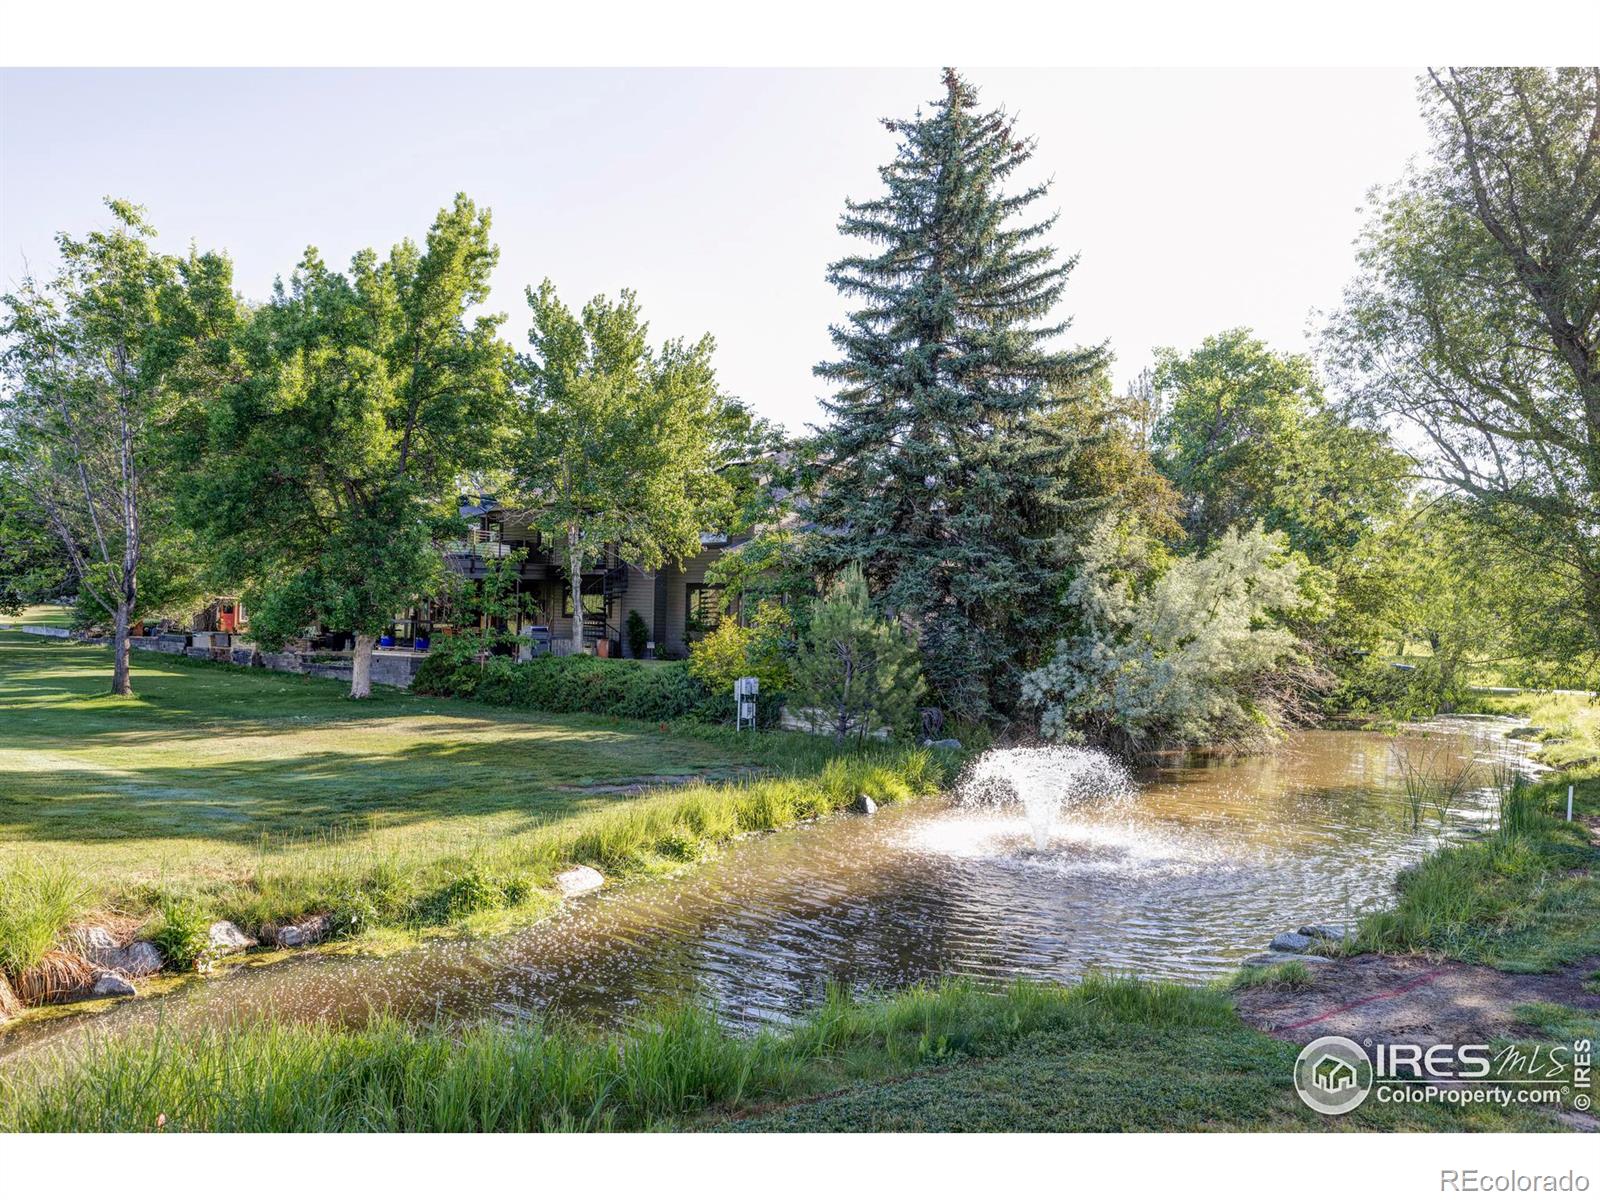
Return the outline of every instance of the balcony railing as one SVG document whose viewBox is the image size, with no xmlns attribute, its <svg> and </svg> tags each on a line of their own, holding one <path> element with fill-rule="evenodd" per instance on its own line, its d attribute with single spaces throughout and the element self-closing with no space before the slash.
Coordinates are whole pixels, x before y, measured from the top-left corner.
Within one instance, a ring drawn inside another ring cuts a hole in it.
<svg viewBox="0 0 1600 1200">
<path fill-rule="evenodd" d="M 466 537 L 446 542 L 444 548 L 446 554 L 464 556 L 469 555 L 484 559 L 498 559 L 508 557 L 521 550 L 527 550 L 531 558 L 537 555 L 540 545 L 538 539 L 521 539 L 503 540 L 499 530 L 474 529 L 469 531 Z"/>
</svg>

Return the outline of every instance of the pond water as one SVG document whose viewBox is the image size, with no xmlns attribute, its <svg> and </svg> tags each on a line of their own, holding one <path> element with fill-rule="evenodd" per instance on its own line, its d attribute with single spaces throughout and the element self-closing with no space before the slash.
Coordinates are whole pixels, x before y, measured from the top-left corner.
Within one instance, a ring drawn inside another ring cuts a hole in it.
<svg viewBox="0 0 1600 1200">
<path fill-rule="evenodd" d="M 737 1026 L 779 1021 L 815 1006 L 833 980 L 861 992 L 957 974 L 998 982 L 1018 976 L 1070 981 L 1095 968 L 1198 983 L 1225 974 L 1279 931 L 1307 922 L 1348 921 L 1391 897 L 1394 875 L 1445 837 L 1462 836 L 1492 819 L 1488 791 L 1465 794 L 1449 813 L 1414 830 L 1391 738 L 1369 733 L 1314 731 L 1293 735 L 1272 755 L 1221 761 L 1176 761 L 1142 772 L 1131 795 L 1086 797 L 1041 828 L 1019 804 L 975 805 L 951 797 L 844 816 L 739 843 L 714 862 L 670 879 L 607 890 L 573 902 L 557 917 L 513 935 L 478 941 L 439 941 L 384 959 L 312 956 L 227 973 L 161 999 L 126 1003 L 100 1015 L 26 1024 L 0 1040 L 0 1052 L 148 1022 L 189 1023 L 258 1015 L 359 1020 L 375 1009 L 414 1019 L 520 1018 L 549 1011 L 605 1025 L 670 997 L 699 994 Z M 1499 723 L 1456 721 L 1434 727 L 1452 760 L 1505 761 L 1517 752 Z"/>
</svg>

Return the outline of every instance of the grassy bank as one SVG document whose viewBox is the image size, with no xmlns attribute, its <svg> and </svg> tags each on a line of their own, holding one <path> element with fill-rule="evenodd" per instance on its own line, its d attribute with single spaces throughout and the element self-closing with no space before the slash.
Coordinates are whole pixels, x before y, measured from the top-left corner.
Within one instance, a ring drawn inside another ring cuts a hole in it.
<svg viewBox="0 0 1600 1200">
<path fill-rule="evenodd" d="M 327 912 L 345 934 L 531 918 L 552 905 L 551 877 L 569 863 L 591 864 L 612 877 L 681 867 L 741 833 L 779 828 L 842 807 L 862 791 L 889 802 L 940 789 L 955 760 L 920 750 L 883 748 L 841 756 L 828 741 L 797 734 L 738 735 L 712 727 L 522 713 L 386 690 L 364 704 L 348 701 L 342 684 L 159 656 L 134 656 L 134 699 L 108 696 L 109 651 L 0 633 L 0 887 L 16 917 L 0 936 L 31 947 L 60 906 L 32 905 L 37 879 L 66 872 L 75 884 L 74 916 L 98 908 L 149 921 L 150 931 L 227 917 L 251 929 Z"/>
<path fill-rule="evenodd" d="M 1492 836 L 1443 849 L 1399 877 L 1396 905 L 1363 921 L 1354 949 L 1384 952 L 1425 952 L 1517 971 L 1546 971 L 1600 952 L 1600 852 L 1595 831 L 1600 828 L 1600 708 L 1581 697 L 1526 694 L 1514 696 L 1478 695 L 1482 710 L 1525 720 L 1522 734 L 1540 741 L 1539 759 L 1561 769 L 1502 795 L 1499 830 Z M 1574 822 L 1564 820 L 1568 787 L 1574 790 Z"/>
<path fill-rule="evenodd" d="M 1570 769 L 1588 766 L 1600 767 L 1600 705 L 1583 696 L 1527 692 L 1514 695 L 1474 693 L 1471 706 L 1476 711 L 1518 718 L 1524 724 L 1518 734 L 1540 742 L 1539 758 L 1553 768 Z"/>
<path fill-rule="evenodd" d="M 1330 1122 L 1300 1105 L 1289 1082 L 1296 1048 L 1244 1028 L 1221 991 L 1094 978 L 1073 987 L 1021 983 L 998 995 L 957 983 L 857 1004 L 839 995 L 792 1029 L 742 1037 L 727 1033 L 705 1009 L 687 1006 L 656 1016 L 624 1034 L 605 1035 L 547 1026 L 414 1030 L 383 1019 L 359 1030 L 262 1025 L 178 1034 L 157 1030 L 109 1041 L 75 1057 L 10 1064 L 0 1080 L 0 1130 L 491 1131 L 696 1128 L 775 1129 L 1538 1129 L 1554 1127 L 1542 1113 L 1433 1105 L 1369 1106 Z"/>
</svg>

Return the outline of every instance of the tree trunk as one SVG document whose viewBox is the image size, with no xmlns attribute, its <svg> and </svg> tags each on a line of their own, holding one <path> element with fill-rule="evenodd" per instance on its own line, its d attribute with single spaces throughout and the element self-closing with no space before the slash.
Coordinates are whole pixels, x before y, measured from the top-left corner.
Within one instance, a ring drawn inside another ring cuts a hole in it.
<svg viewBox="0 0 1600 1200">
<path fill-rule="evenodd" d="M 114 695 L 129 696 L 133 694 L 130 675 L 130 647 L 129 643 L 130 607 L 129 601 L 125 598 L 118 604 L 115 614 L 113 638 L 114 668 L 112 691 Z"/>
<path fill-rule="evenodd" d="M 367 699 L 371 692 L 371 670 L 376 639 L 373 635 L 357 634 L 355 640 L 350 695 L 351 699 Z"/>
<path fill-rule="evenodd" d="M 581 655 L 584 651 L 584 615 L 582 601 L 582 539 L 577 527 L 573 525 L 568 529 L 570 586 L 573 612 L 571 638 L 571 653 Z"/>
</svg>

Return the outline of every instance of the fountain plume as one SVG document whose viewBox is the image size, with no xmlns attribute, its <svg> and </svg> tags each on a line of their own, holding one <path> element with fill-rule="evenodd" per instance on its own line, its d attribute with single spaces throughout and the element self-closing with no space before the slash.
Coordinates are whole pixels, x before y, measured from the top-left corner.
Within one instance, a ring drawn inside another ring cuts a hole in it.
<svg viewBox="0 0 1600 1200">
<path fill-rule="evenodd" d="M 1063 812 L 1088 804 L 1124 799 L 1134 792 L 1133 780 L 1122 763 L 1101 751 L 1072 747 L 1027 747 L 989 750 L 973 766 L 957 787 L 960 803 L 977 806 L 1020 806 L 1025 814 L 1037 849 L 1046 849 L 1053 826 Z"/>
</svg>

